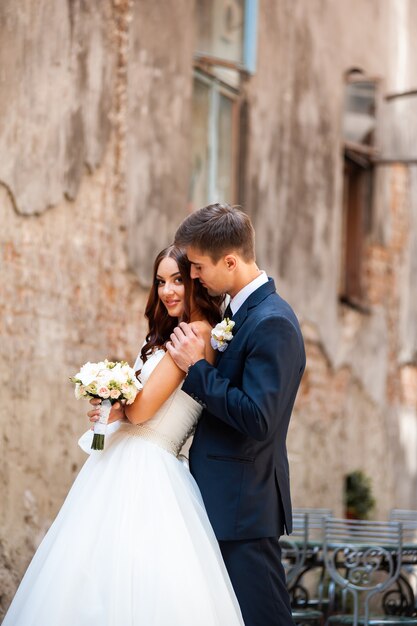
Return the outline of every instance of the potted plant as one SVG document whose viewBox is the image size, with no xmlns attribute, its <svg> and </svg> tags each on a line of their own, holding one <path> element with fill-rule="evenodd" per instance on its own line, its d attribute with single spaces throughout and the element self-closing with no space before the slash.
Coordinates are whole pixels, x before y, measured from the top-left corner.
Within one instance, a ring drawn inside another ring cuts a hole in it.
<svg viewBox="0 0 417 626">
<path fill-rule="evenodd" d="M 371 479 L 361 470 L 356 470 L 345 476 L 345 490 L 344 494 L 345 506 L 345 514 L 347 519 L 359 519 L 366 520 L 375 505 L 375 500 L 372 494 Z"/>
</svg>

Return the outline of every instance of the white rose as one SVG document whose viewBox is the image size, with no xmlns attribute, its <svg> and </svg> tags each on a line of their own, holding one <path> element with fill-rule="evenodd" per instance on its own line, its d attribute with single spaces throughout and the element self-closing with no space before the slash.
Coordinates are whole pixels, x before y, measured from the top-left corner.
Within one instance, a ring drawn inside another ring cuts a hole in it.
<svg viewBox="0 0 417 626">
<path fill-rule="evenodd" d="M 104 369 L 100 371 L 98 376 L 97 377 L 97 381 L 98 385 L 101 385 L 108 386 L 109 384 L 112 380 L 113 379 L 112 370 L 106 369 Z"/>
<path fill-rule="evenodd" d="M 112 380 L 113 380 L 117 383 L 121 383 L 119 384 L 125 383 L 128 377 L 121 367 L 119 366 L 120 367 L 116 367 L 111 370 L 112 376 Z"/>
<path fill-rule="evenodd" d="M 97 364 L 88 362 L 80 368 L 80 372 L 76 376 L 76 378 L 79 378 L 84 386 L 90 385 L 96 378 L 99 373 L 100 369 Z"/>
</svg>

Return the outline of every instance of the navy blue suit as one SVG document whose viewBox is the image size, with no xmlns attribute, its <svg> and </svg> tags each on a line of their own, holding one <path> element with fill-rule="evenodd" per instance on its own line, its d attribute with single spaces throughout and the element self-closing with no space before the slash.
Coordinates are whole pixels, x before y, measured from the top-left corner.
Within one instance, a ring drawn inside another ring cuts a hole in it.
<svg viewBox="0 0 417 626">
<path fill-rule="evenodd" d="M 203 359 L 191 367 L 182 388 L 205 408 L 196 430 L 190 453 L 190 469 L 198 484 L 212 525 L 218 540 L 241 607 L 246 626 L 284 626 L 292 623 L 284 574 L 280 560 L 278 538 L 284 531 L 291 532 L 292 526 L 288 460 L 286 448 L 286 437 L 293 406 L 305 365 L 304 344 L 297 318 L 291 308 L 276 292 L 273 279 L 266 283 L 251 294 L 234 316 L 233 337 L 224 353 L 218 353 L 215 367 Z"/>
</svg>

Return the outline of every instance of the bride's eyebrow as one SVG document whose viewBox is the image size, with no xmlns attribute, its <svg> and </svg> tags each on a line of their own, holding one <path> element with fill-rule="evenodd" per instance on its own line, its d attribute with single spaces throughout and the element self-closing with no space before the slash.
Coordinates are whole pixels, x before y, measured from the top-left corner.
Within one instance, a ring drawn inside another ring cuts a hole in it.
<svg viewBox="0 0 417 626">
<path fill-rule="evenodd" d="M 176 276 L 180 276 L 181 275 L 180 272 L 176 272 L 172 274 L 168 277 L 172 278 Z M 156 278 L 159 279 L 164 280 L 164 278 L 158 274 L 157 273 Z"/>
</svg>

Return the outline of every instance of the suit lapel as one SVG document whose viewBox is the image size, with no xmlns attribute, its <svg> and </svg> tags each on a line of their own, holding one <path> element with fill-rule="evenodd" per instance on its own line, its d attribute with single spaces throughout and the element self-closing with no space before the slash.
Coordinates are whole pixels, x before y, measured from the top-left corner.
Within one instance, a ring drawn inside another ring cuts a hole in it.
<svg viewBox="0 0 417 626">
<path fill-rule="evenodd" d="M 274 280 L 272 278 L 268 278 L 268 282 L 260 286 L 257 290 L 252 293 L 246 301 L 247 305 L 248 305 L 248 309 L 255 307 L 263 301 L 267 297 L 276 291 Z"/>
<path fill-rule="evenodd" d="M 269 278 L 267 283 L 262 285 L 247 298 L 236 313 L 231 319 L 235 322 L 232 332 L 234 339 L 239 329 L 247 318 L 249 310 L 260 304 L 266 297 L 275 292 L 275 284 L 273 279 Z M 219 352 L 216 361 L 216 366 L 219 362 L 224 352 Z"/>
</svg>

